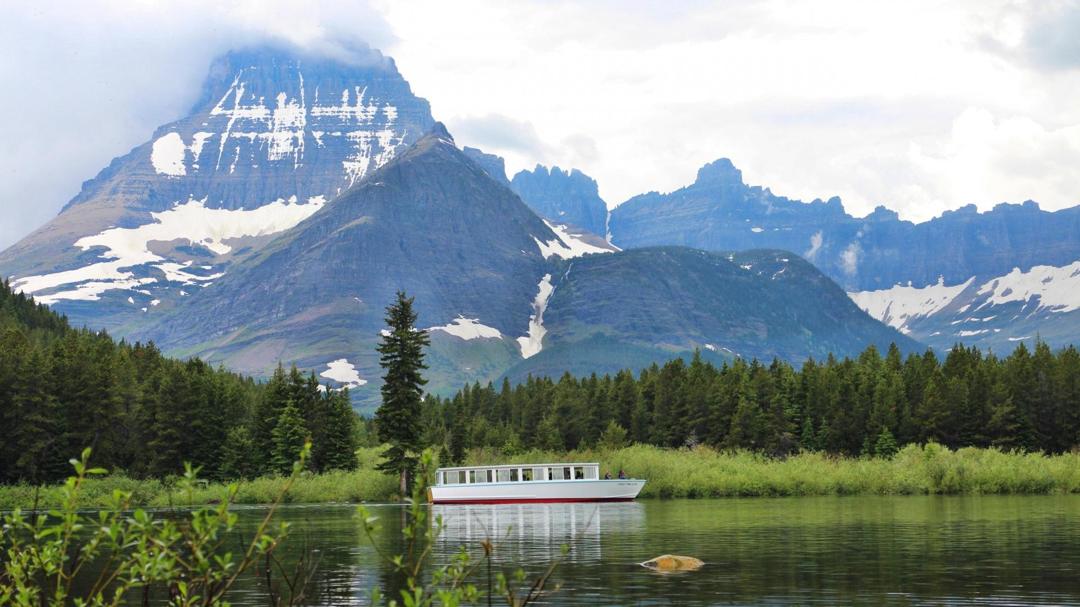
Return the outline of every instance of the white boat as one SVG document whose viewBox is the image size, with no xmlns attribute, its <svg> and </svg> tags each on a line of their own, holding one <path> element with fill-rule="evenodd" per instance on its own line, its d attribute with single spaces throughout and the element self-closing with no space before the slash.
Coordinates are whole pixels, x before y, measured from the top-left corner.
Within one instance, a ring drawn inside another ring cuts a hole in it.
<svg viewBox="0 0 1080 607">
<path fill-rule="evenodd" d="M 436 473 L 436 482 L 429 490 L 429 501 L 438 504 L 476 504 L 631 501 L 635 499 L 645 483 L 644 479 L 600 479 L 598 463 L 549 463 L 545 464 L 532 464 L 439 468 Z"/>
</svg>

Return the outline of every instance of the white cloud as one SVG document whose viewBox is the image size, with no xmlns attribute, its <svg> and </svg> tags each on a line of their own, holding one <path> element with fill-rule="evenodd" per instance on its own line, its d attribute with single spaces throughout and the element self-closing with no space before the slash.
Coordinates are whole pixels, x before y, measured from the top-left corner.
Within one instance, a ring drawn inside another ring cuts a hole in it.
<svg viewBox="0 0 1080 607">
<path fill-rule="evenodd" d="M 947 184 L 931 164 L 912 161 L 912 149 L 938 156 L 952 144 L 954 123 L 972 106 L 999 116 L 1028 120 L 1054 131 L 1080 124 L 1080 110 L 1070 100 L 1080 93 L 1078 81 L 1033 68 L 1029 63 L 1004 60 L 983 42 L 988 33 L 1006 35 L 1012 25 L 1001 17 L 1014 5 L 1008 1 L 939 3 L 927 1 L 893 4 L 840 1 L 807 4 L 767 0 L 740 4 L 705 2 L 650 4 L 549 2 L 501 3 L 473 0 L 449 4 L 428 0 L 383 6 L 398 41 L 390 51 L 417 91 L 432 100 L 434 111 L 454 131 L 478 115 L 497 113 L 528 121 L 542 143 L 526 154 L 520 147 L 487 144 L 486 150 L 506 156 L 509 174 L 538 162 L 578 167 L 596 178 L 609 204 L 648 190 L 669 191 L 691 182 L 698 166 L 721 156 L 731 157 L 750 183 L 770 186 L 776 193 L 804 199 L 840 195 L 851 212 L 864 215 L 880 203 L 899 210 L 905 218 L 923 220 L 971 202 L 985 208 L 999 201 L 1039 198 L 1045 209 L 1080 203 L 1067 193 L 1080 165 L 1064 157 L 1027 169 L 999 165 L 983 192 L 956 186 L 964 177 L 956 176 Z M 595 154 L 576 155 L 562 142 L 580 134 L 595 140 Z M 1043 182 L 1059 182 L 1058 188 L 1035 187 L 1023 173 L 1033 168 Z M 457 138 L 463 144 L 484 146 L 466 131 Z"/>
<path fill-rule="evenodd" d="M 292 3 L 285 2 L 190 0 L 182 3 L 93 0 L 74 2 L 35 0 L 5 3 L 0 24 L 0 79 L 5 85 L 0 100 L 0 129 L 4 134 L 4 145 L 0 147 L 0 209 L 5 217 L 0 223 L 0 250 L 50 219 L 78 190 L 82 182 L 93 177 L 115 157 L 150 139 L 154 129 L 185 114 L 197 98 L 211 58 L 231 48 L 269 41 L 288 43 L 346 58 L 350 48 L 365 41 L 378 48 L 392 45 L 392 31 L 380 14 L 365 3 L 316 2 Z"/>
<path fill-rule="evenodd" d="M 925 219 L 964 204 L 1037 199 L 1048 209 L 1080 203 L 1075 133 L 1080 123 L 1080 81 L 1075 70 L 1080 23 L 1075 2 L 1017 3 L 1010 0 L 917 1 L 891 4 L 844 0 L 809 3 L 769 0 L 735 3 L 691 0 L 667 3 L 603 0 L 597 2 L 462 0 L 458 2 L 374 0 L 375 4 L 195 0 L 181 4 L 98 0 L 84 3 L 31 3 L 8 5 L 0 25 L 0 75 L 5 85 L 0 114 L 6 144 L 0 152 L 0 204 L 12 221 L 0 222 L 0 248 L 46 220 L 110 159 L 149 139 L 154 128 L 185 113 L 212 57 L 227 48 L 274 38 L 339 56 L 363 41 L 389 52 L 417 93 L 431 100 L 435 117 L 446 122 L 460 145 L 475 145 L 506 157 L 508 173 L 540 163 L 578 167 L 598 180 L 602 196 L 613 204 L 646 190 L 672 190 L 692 181 L 700 164 L 730 156 L 751 183 L 767 185 L 779 194 L 806 199 L 840 194 L 849 210 L 862 214 L 883 203 L 909 218 Z"/>
</svg>

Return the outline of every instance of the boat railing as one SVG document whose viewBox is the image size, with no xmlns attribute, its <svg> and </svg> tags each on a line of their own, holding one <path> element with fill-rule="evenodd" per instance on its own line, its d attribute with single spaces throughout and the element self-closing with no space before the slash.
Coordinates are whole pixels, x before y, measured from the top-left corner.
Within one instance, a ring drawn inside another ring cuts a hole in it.
<svg viewBox="0 0 1080 607">
<path fill-rule="evenodd" d="M 550 481 L 599 480 L 599 463 L 568 463 L 566 464 L 534 464 L 479 466 L 441 468 L 436 471 L 436 485 L 448 485 Z"/>
</svg>

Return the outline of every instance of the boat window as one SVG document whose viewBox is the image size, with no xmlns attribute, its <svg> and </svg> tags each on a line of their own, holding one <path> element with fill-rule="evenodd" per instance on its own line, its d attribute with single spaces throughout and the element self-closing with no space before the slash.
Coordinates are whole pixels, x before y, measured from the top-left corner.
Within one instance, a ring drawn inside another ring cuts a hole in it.
<svg viewBox="0 0 1080 607">
<path fill-rule="evenodd" d="M 515 468 L 509 470 L 509 479 L 511 482 L 515 482 L 519 480 L 519 470 Z"/>
<path fill-rule="evenodd" d="M 462 470 L 457 472 L 458 480 L 456 481 L 460 484 L 464 484 L 468 482 L 467 480 L 467 476 L 466 471 Z"/>
<path fill-rule="evenodd" d="M 440 485 L 444 484 L 444 473 L 440 471 L 438 471 L 436 477 L 436 485 Z"/>
<path fill-rule="evenodd" d="M 563 475 L 563 480 L 569 480 L 573 478 L 571 474 L 571 467 L 563 467 L 562 471 Z"/>
<path fill-rule="evenodd" d="M 585 476 L 584 471 L 584 467 L 576 466 L 573 470 L 575 480 L 584 480 Z"/>
<path fill-rule="evenodd" d="M 585 475 L 586 479 L 591 480 L 597 480 L 599 477 L 599 471 L 597 466 L 587 466 L 585 469 Z"/>
<path fill-rule="evenodd" d="M 469 473 L 471 483 L 484 483 L 491 482 L 491 470 L 471 470 Z"/>
<path fill-rule="evenodd" d="M 497 469 L 497 478 L 498 482 L 507 482 L 511 480 L 510 475 L 511 469 Z"/>
<path fill-rule="evenodd" d="M 536 469 L 530 468 L 523 468 L 522 471 L 522 481 L 530 481 L 534 480 L 534 470 Z"/>
<path fill-rule="evenodd" d="M 536 475 L 538 479 L 543 480 L 553 480 L 553 473 L 551 468 L 536 468 L 537 473 Z"/>
</svg>

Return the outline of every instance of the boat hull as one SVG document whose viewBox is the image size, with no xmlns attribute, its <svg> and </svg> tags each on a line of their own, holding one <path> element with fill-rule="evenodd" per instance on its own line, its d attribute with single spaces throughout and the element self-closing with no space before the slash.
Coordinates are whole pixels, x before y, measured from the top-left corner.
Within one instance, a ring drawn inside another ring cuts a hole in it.
<svg viewBox="0 0 1080 607">
<path fill-rule="evenodd" d="M 479 483 L 456 485 L 439 485 L 431 487 L 431 502 L 438 504 L 500 504 L 533 503 L 594 502 L 622 502 L 634 500 L 644 485 L 645 480 L 629 479 L 599 480 L 545 481 L 498 483 Z"/>
</svg>

